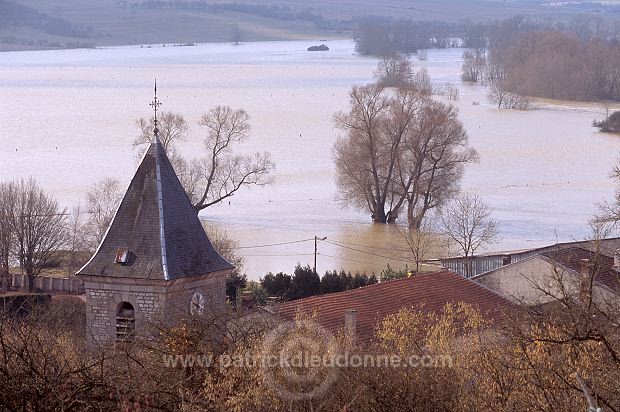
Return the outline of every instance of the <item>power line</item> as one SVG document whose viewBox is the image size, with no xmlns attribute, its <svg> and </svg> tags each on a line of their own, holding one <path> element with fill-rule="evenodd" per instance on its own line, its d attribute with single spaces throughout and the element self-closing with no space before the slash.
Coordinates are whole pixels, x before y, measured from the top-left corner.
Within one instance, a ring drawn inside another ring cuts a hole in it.
<svg viewBox="0 0 620 412">
<path fill-rule="evenodd" d="M 268 244 L 259 245 L 247 246 L 242 246 L 238 248 L 240 249 L 244 249 L 259 248 L 277 246 L 292 244 L 301 243 L 310 241 L 314 241 L 314 238 L 310 238 L 312 239 L 307 239 L 291 241 L 287 242 Z"/>
<path fill-rule="evenodd" d="M 335 259 L 349 261 L 357 263 L 365 264 L 370 265 L 379 265 L 375 262 L 370 262 L 362 261 L 354 259 L 347 258 L 343 257 L 334 256 L 322 253 L 317 253 L 321 256 L 323 256 Z"/>
<path fill-rule="evenodd" d="M 345 245 L 361 247 L 368 248 L 384 250 L 388 251 L 409 252 L 411 251 L 406 249 L 389 248 L 385 248 L 372 246 L 353 243 L 346 242 L 342 241 L 334 240 L 329 239 L 333 242 Z"/>
<path fill-rule="evenodd" d="M 311 253 L 307 253 L 303 254 L 273 254 L 245 255 L 243 256 L 250 257 L 287 257 L 306 256 L 312 256 L 315 254 Z"/>
<path fill-rule="evenodd" d="M 411 263 L 411 261 L 398 258 L 392 256 L 388 256 L 377 254 L 354 248 L 338 244 L 330 241 L 331 240 L 326 240 L 326 242 L 339 247 L 355 251 L 369 255 L 388 259 L 393 260 L 399 261 L 407 263 Z"/>
</svg>

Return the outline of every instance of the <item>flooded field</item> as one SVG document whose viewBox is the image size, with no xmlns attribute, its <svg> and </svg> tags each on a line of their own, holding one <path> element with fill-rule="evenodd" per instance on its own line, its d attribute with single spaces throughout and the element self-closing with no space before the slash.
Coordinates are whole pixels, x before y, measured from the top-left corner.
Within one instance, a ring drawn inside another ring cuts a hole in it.
<svg viewBox="0 0 620 412">
<path fill-rule="evenodd" d="M 270 271 L 291 271 L 296 262 L 313 264 L 314 235 L 328 238 L 319 244 L 318 271 L 342 267 L 351 270 L 380 271 L 389 259 L 397 266 L 405 262 L 388 258 L 397 254 L 389 250 L 396 235 L 394 228 L 371 224 L 368 213 L 342 208 L 337 198 L 331 149 L 338 133 L 331 124 L 334 112 L 347 109 L 347 93 L 352 85 L 371 81 L 376 59 L 356 56 L 352 41 L 330 42 L 330 52 L 308 53 L 308 42 L 265 42 L 236 46 L 225 44 L 184 47 L 128 47 L 88 50 L 1 53 L 0 58 L 0 176 L 4 179 L 33 176 L 68 208 L 82 201 L 90 186 L 104 176 L 116 177 L 126 186 L 136 166 L 138 153 L 130 145 L 136 134 L 135 119 L 150 116 L 153 78 L 157 77 L 163 109 L 183 113 L 192 126 L 189 139 L 180 148 L 190 158 L 201 151 L 201 132 L 196 122 L 209 108 L 219 103 L 245 109 L 251 116 L 252 136 L 240 149 L 247 152 L 270 150 L 277 166 L 275 185 L 243 191 L 226 203 L 209 208 L 200 216 L 240 241 L 250 279 Z M 588 235 L 587 221 L 594 211 L 596 202 L 613 195 L 614 184 L 607 178 L 620 153 L 620 137 L 598 133 L 590 124 L 603 113 L 598 105 L 550 102 L 537 102 L 532 110 L 525 112 L 499 110 L 487 102 L 485 87 L 461 84 L 459 77 L 461 50 L 431 50 L 425 65 L 434 83 L 452 82 L 460 87 L 461 97 L 457 104 L 471 140 L 482 160 L 467 169 L 463 188 L 477 192 L 494 206 L 501 230 L 501 242 L 492 247 L 498 250 L 532 247 L 554 242 L 581 239 Z"/>
</svg>

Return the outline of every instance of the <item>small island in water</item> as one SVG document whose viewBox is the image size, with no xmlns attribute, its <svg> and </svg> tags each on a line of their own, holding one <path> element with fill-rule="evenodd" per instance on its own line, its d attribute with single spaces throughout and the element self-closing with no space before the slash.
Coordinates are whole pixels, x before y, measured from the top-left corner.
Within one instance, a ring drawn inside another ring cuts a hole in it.
<svg viewBox="0 0 620 412">
<path fill-rule="evenodd" d="M 325 44 L 320 44 L 322 45 L 316 45 L 308 47 L 307 51 L 329 51 L 329 47 Z"/>
</svg>

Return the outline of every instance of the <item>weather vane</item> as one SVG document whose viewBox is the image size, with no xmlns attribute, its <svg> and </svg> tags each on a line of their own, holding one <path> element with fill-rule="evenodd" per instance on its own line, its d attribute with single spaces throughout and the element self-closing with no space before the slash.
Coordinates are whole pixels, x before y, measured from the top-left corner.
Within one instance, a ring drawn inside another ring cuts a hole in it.
<svg viewBox="0 0 620 412">
<path fill-rule="evenodd" d="M 154 93 L 154 97 L 153 101 L 149 104 L 154 110 L 154 133 L 156 137 L 158 136 L 158 132 L 159 132 L 157 125 L 158 121 L 157 120 L 157 113 L 158 107 L 159 107 L 163 104 L 158 100 L 157 95 L 157 87 L 156 78 L 155 80 Z"/>
</svg>

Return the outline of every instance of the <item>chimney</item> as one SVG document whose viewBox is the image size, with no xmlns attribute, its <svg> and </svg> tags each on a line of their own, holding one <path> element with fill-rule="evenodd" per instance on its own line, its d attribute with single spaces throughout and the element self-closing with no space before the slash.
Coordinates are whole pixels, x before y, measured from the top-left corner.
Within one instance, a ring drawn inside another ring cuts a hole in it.
<svg viewBox="0 0 620 412">
<path fill-rule="evenodd" d="M 589 259 L 581 259 L 581 272 L 579 288 L 579 297 L 582 302 L 586 302 L 590 295 L 590 286 L 593 274 L 592 271 L 592 265 Z"/>
<path fill-rule="evenodd" d="M 356 310 L 350 309 L 345 310 L 345 332 L 347 336 L 351 338 L 354 343 L 356 334 Z"/>
<path fill-rule="evenodd" d="M 613 270 L 620 272 L 620 249 L 616 249 L 614 253 L 614 259 Z"/>
</svg>

